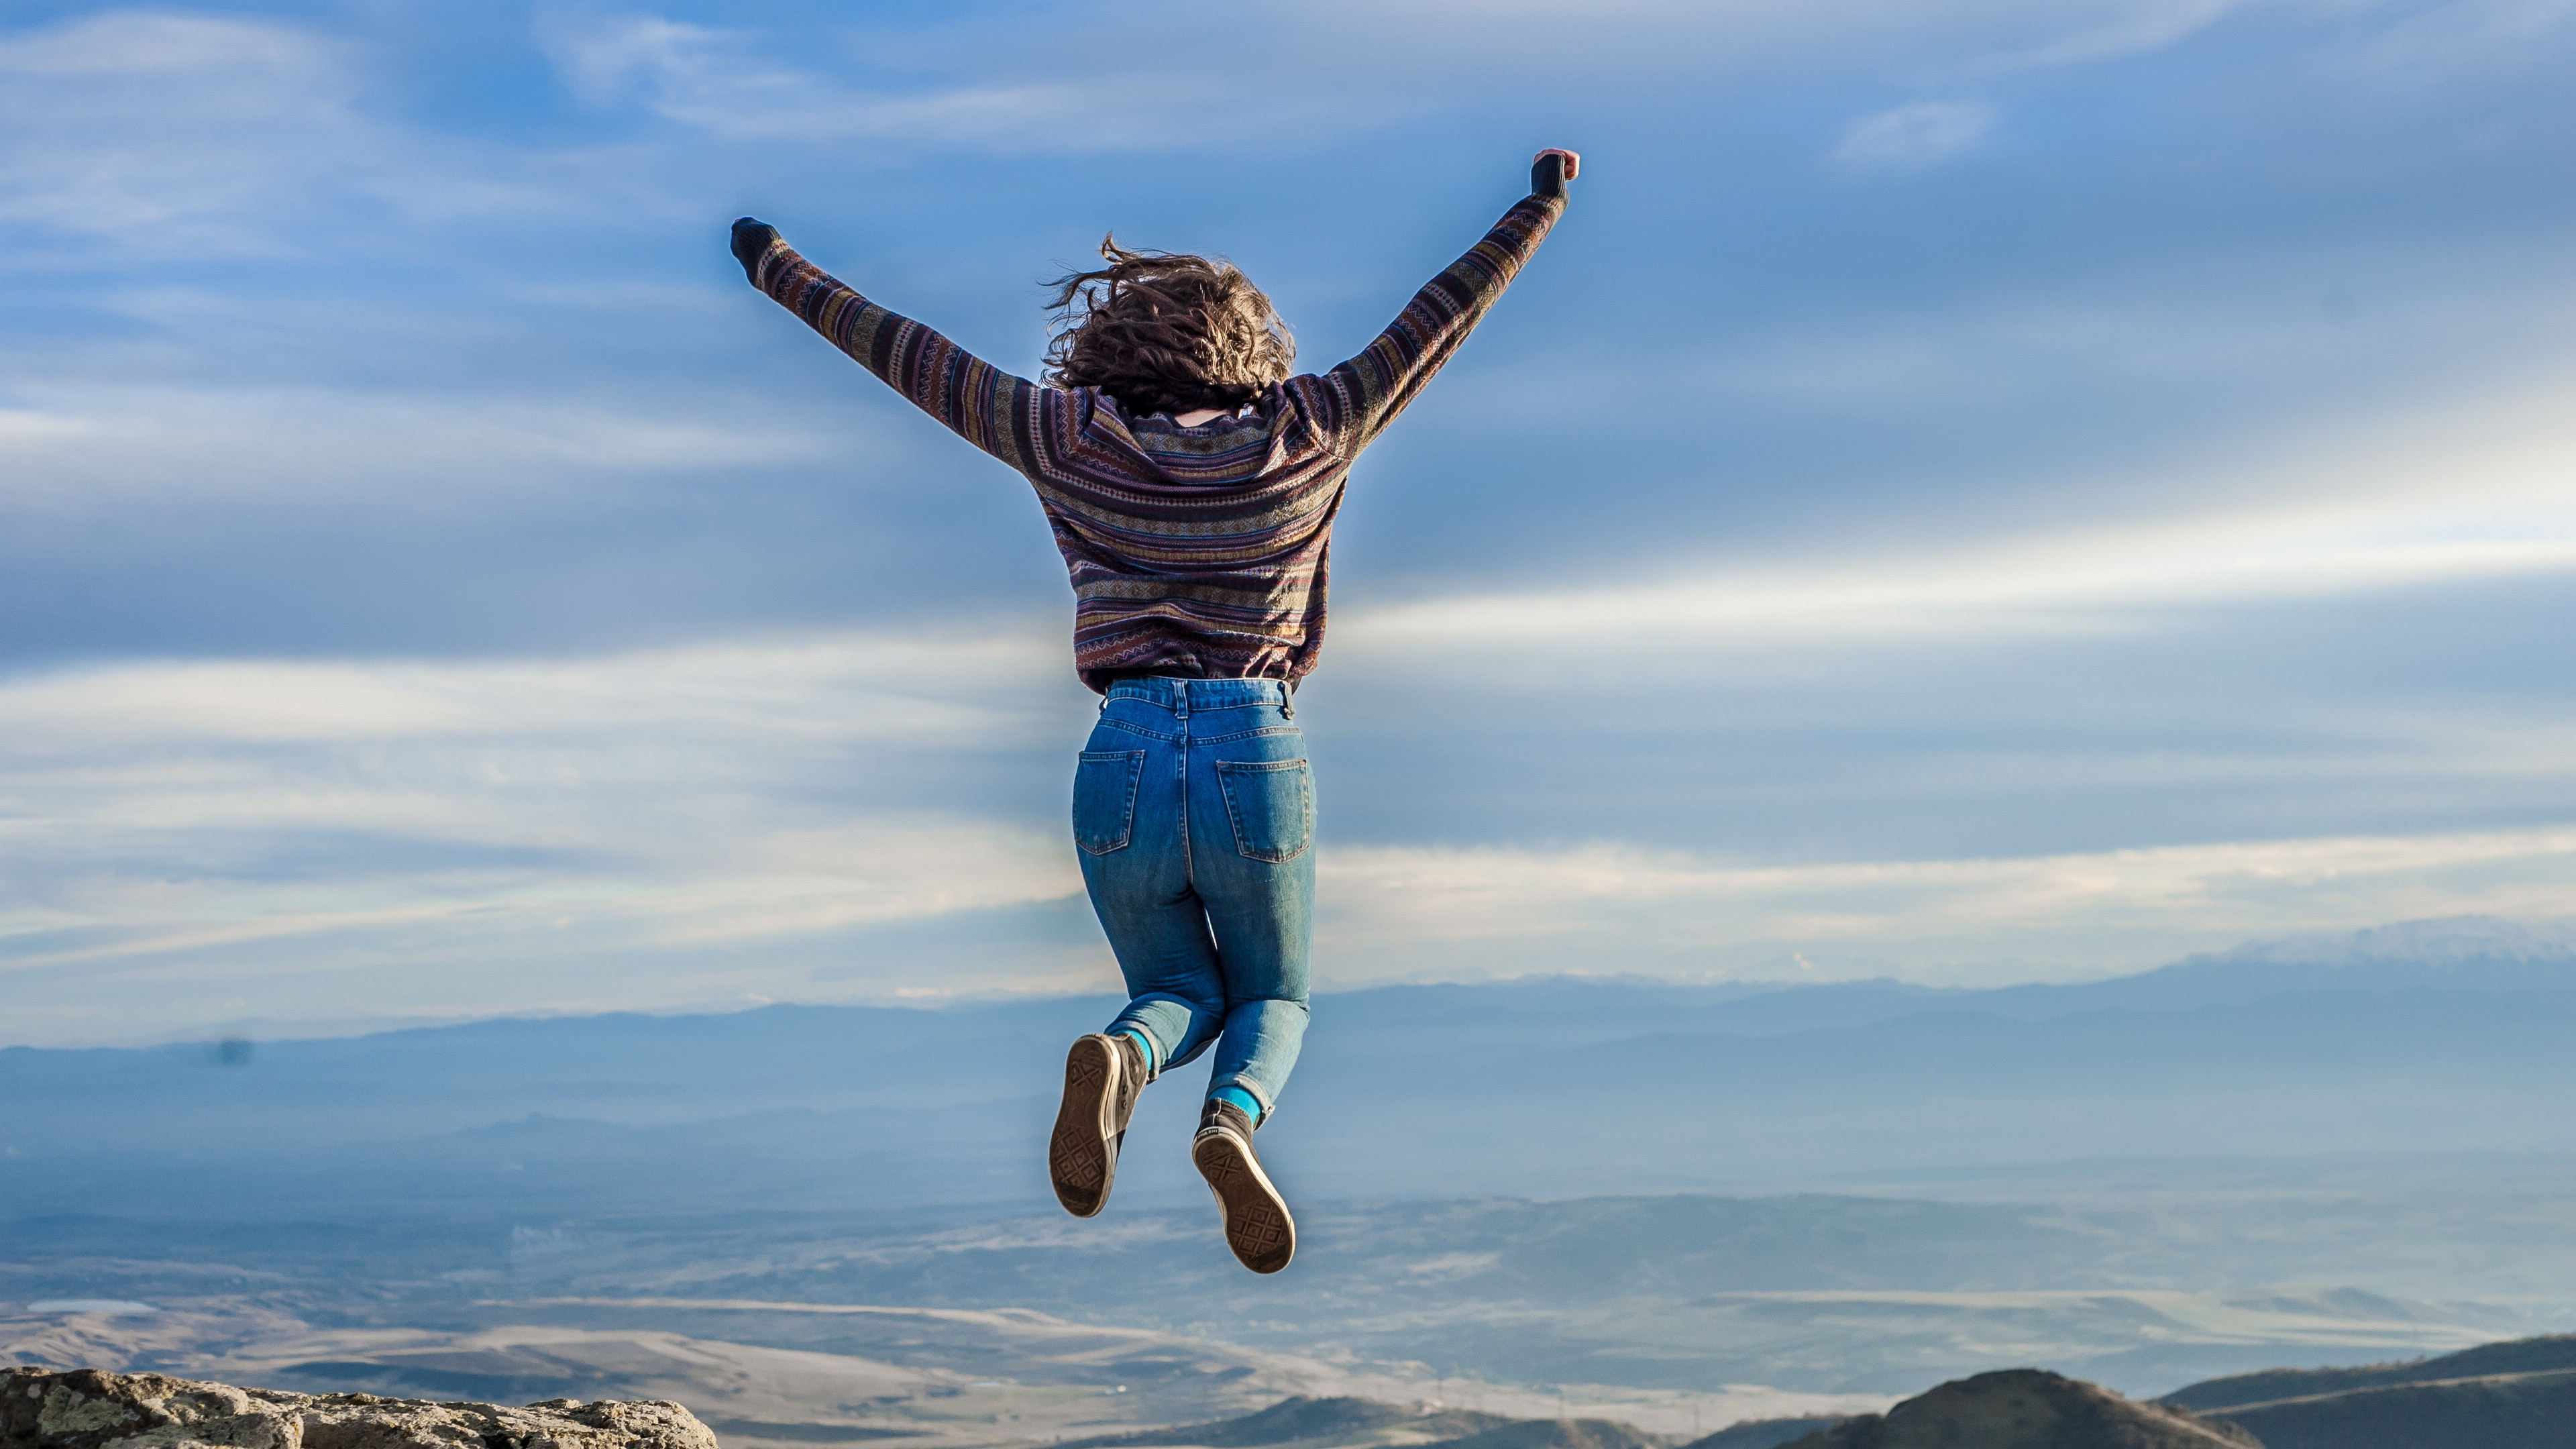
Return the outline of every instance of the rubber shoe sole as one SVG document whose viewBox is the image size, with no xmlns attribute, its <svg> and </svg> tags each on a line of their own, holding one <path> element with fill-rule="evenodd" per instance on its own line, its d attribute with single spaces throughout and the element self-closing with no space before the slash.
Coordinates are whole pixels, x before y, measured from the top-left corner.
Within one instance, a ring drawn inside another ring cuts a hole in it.
<svg viewBox="0 0 2576 1449">
<path fill-rule="evenodd" d="M 1075 1217 L 1091 1217 L 1103 1210 L 1110 1194 L 1123 1130 L 1113 1119 L 1124 1063 L 1115 1043 L 1105 1035 L 1093 1034 L 1077 1039 L 1067 1054 L 1064 1092 L 1049 1148 L 1050 1179 L 1060 1204 Z"/>
<path fill-rule="evenodd" d="M 1260 1274 L 1275 1273 L 1288 1266 L 1296 1250 L 1295 1227 L 1286 1203 L 1266 1175 L 1245 1139 L 1224 1128 L 1203 1129 L 1193 1142 L 1191 1159 L 1211 1188 L 1220 1208 L 1226 1242 L 1245 1268 Z"/>
</svg>

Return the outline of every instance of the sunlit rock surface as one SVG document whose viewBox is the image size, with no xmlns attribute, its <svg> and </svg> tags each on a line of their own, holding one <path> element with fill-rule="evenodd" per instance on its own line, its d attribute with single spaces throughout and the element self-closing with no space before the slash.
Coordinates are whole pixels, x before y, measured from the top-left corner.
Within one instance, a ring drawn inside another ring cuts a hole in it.
<svg viewBox="0 0 2576 1449">
<path fill-rule="evenodd" d="M 2260 1441 L 2237 1425 L 2205 1421 L 2182 1409 L 2132 1401 L 2095 1385 L 2039 1370 L 2019 1369 L 1982 1374 L 1944 1384 L 1895 1406 L 1884 1415 L 1863 1415 L 1794 1441 L 1789 1449 L 2261 1449 Z"/>
<path fill-rule="evenodd" d="M 684 1407 L 666 1401 L 552 1401 L 516 1408 L 470 1403 L 442 1403 L 359 1394 L 306 1395 L 187 1380 L 147 1373 L 119 1374 L 87 1369 L 61 1372 L 19 1367 L 0 1380 L 0 1449 L 417 1449 L 719 1449 L 716 1436 Z"/>
</svg>

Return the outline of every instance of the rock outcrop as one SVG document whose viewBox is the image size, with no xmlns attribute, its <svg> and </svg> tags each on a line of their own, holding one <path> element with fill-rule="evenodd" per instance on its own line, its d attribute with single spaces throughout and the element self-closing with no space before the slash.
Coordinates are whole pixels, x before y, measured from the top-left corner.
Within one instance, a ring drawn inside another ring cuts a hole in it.
<svg viewBox="0 0 2576 1449">
<path fill-rule="evenodd" d="M 2408 1362 L 2336 1369 L 2274 1370 L 2205 1381 L 2167 1395 L 2158 1402 L 2190 1409 L 2206 1419 L 2237 1423 L 2261 1437 L 2269 1449 L 2406 1449 L 2435 1444 L 2468 1444 L 2483 1449 L 2565 1449 L 2576 1440 L 2576 1335 L 2558 1335 L 2486 1344 L 2452 1354 Z"/>
<path fill-rule="evenodd" d="M 2576 1333 L 2488 1343 L 2437 1357 L 2349 1368 L 2277 1369 L 2204 1380 L 2161 1397 L 2156 1401 L 2202 1413 L 2237 1406 L 2394 1386 L 2545 1373 L 2576 1372 Z"/>
<path fill-rule="evenodd" d="M 550 1401 L 519 1408 L 387 1398 L 364 1394 L 311 1395 L 243 1388 L 158 1375 L 16 1368 L 0 1380 L 0 1449 L 470 1449 L 720 1449 L 715 1435 L 684 1407 L 665 1401 Z"/>
<path fill-rule="evenodd" d="M 2206 1419 L 2240 1425 L 2259 1436 L 2268 1449 L 2418 1449 L 2430 1445 L 2475 1445 L 2479 1449 L 2566 1449 L 2576 1442 L 2576 1370 L 2362 1388 L 2203 1411 Z"/>
<path fill-rule="evenodd" d="M 1792 1442 L 1786 1449 L 2263 1449 L 2256 1436 L 2233 1424 L 2206 1422 L 2184 1410 L 2130 1400 L 2092 1384 L 2039 1370 L 2022 1369 L 1993 1372 L 1947 1383 L 1892 1407 L 1885 1415 L 1862 1415 Z"/>
</svg>

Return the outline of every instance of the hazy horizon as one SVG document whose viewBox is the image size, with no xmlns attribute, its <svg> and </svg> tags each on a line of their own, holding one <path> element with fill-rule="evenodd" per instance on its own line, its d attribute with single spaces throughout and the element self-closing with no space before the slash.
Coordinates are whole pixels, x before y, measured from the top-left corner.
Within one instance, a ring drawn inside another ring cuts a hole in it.
<svg viewBox="0 0 2576 1449">
<path fill-rule="evenodd" d="M 2244 941 L 2219 952 L 2199 952 L 2143 968 L 1973 981 L 1911 979 L 1902 973 L 1871 974 L 1864 968 L 1825 973 L 1790 959 L 1787 974 L 1773 976 L 1716 972 L 1696 975 L 1566 970 L 1487 976 L 1433 975 L 1318 987 L 1318 997 L 1342 996 L 1394 987 L 1461 985 L 1607 984 L 1757 993 L 1826 986 L 1900 986 L 1969 999 L 2018 986 L 2071 986 L 2119 980 L 2213 960 L 2369 956 L 2430 946 L 2430 959 L 2456 959 L 2482 952 L 2504 959 L 2565 957 L 2576 967 L 2576 916 L 2508 920 L 2472 916 L 2389 923 L 2352 932 L 2314 932 Z M 772 1006 L 853 1006 L 930 1011 L 1046 1001 L 1119 999 L 1114 982 L 1091 982 L 1050 989 L 983 989 L 943 995 L 919 990 L 876 997 L 850 996 L 667 1003 L 649 1007 L 620 1006 L 426 1016 L 230 1020 L 109 1037 L 67 1037 L 51 1041 L 0 1039 L 0 1050 L 15 1046 L 72 1049 L 334 1039 L 496 1021 L 538 1021 L 601 1015 L 668 1017 L 739 1014 Z"/>
</svg>

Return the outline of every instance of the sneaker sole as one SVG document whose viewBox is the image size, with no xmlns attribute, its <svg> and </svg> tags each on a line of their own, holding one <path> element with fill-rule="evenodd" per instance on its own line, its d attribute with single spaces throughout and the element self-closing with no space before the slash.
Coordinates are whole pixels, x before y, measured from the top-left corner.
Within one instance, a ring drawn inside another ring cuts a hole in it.
<svg viewBox="0 0 2576 1449">
<path fill-rule="evenodd" d="M 1114 1179 L 1119 1135 L 1109 1121 L 1121 1067 L 1115 1046 L 1105 1036 L 1093 1035 L 1077 1039 L 1067 1054 L 1064 1092 L 1049 1148 L 1050 1179 L 1060 1204 L 1075 1217 L 1094 1217 L 1104 1208 Z"/>
<path fill-rule="evenodd" d="M 1289 1265 L 1296 1248 L 1294 1223 L 1284 1200 L 1243 1143 L 1230 1132 L 1217 1131 L 1202 1135 L 1193 1143 L 1192 1160 L 1209 1185 L 1219 1205 L 1227 1244 L 1241 1263 L 1256 1274 L 1275 1273 Z"/>
</svg>

